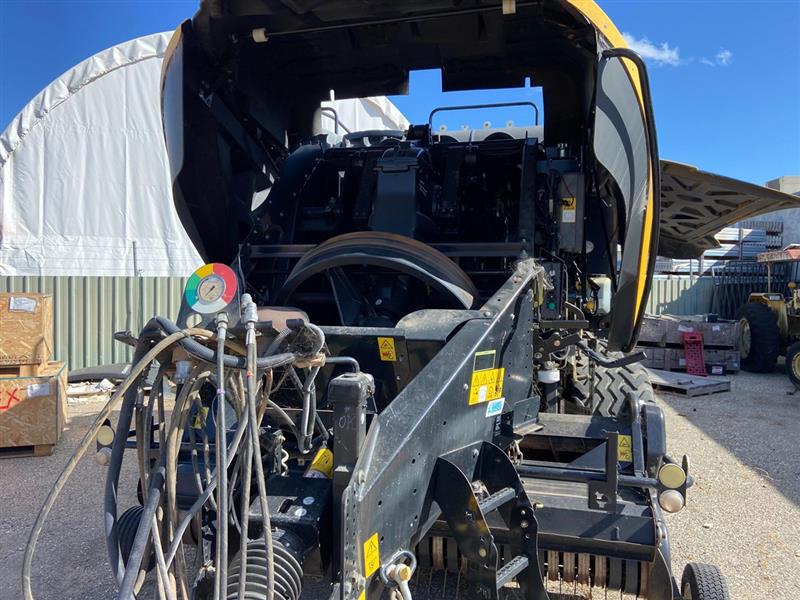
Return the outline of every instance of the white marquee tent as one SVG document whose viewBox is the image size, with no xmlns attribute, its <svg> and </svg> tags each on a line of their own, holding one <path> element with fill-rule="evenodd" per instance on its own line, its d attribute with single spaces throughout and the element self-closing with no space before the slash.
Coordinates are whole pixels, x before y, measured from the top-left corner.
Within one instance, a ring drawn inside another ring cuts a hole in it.
<svg viewBox="0 0 800 600">
<path fill-rule="evenodd" d="M 202 262 L 174 211 L 160 116 L 160 75 L 162 58 L 171 34 L 160 33 L 126 42 L 92 56 L 59 77 L 29 103 L 0 136 L 0 275 L 105 275 L 180 276 L 189 274 Z M 324 103 L 335 108 L 342 123 L 350 130 L 406 128 L 407 120 L 385 97 Z"/>
</svg>

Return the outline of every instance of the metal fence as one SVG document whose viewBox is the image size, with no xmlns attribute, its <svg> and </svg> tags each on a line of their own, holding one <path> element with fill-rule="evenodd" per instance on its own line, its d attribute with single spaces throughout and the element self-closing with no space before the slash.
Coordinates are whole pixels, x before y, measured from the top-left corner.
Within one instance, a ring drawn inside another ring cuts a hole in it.
<svg viewBox="0 0 800 600">
<path fill-rule="evenodd" d="M 129 330 L 136 334 L 151 316 L 164 315 L 173 319 L 177 317 L 185 278 L 150 277 L 41 277 L 0 277 L 0 291 L 50 293 L 54 298 L 54 359 L 65 361 L 70 369 L 127 361 L 131 359 L 131 348 L 112 339 L 115 331 Z M 713 288 L 711 277 L 668 276 L 654 279 L 646 312 L 652 314 L 698 314 L 710 312 Z"/>
<path fill-rule="evenodd" d="M 647 307 L 647 313 L 655 315 L 665 314 L 684 315 L 694 315 L 712 312 L 712 303 L 714 291 L 713 279 L 709 276 L 656 276 L 653 281 Z"/>
</svg>

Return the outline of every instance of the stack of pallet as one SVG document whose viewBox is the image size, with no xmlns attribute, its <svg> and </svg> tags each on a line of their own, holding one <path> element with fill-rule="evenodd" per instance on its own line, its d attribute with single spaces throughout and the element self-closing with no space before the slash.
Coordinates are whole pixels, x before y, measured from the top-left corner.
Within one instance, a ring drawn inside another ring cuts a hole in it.
<svg viewBox="0 0 800 600">
<path fill-rule="evenodd" d="M 645 351 L 647 358 L 642 364 L 650 368 L 671 371 L 686 371 L 686 359 L 684 353 L 683 333 L 701 333 L 703 337 L 703 348 L 706 367 L 709 374 L 718 375 L 736 372 L 740 369 L 738 343 L 738 321 L 708 321 L 705 316 L 674 316 L 670 315 L 652 316 L 647 315 L 642 324 L 637 349 Z"/>
<path fill-rule="evenodd" d="M 64 362 L 52 361 L 53 335 L 52 296 L 30 293 L 0 293 L 0 457 L 27 455 L 39 456 L 51 454 L 61 435 L 66 418 L 65 408 L 67 371 Z"/>
</svg>

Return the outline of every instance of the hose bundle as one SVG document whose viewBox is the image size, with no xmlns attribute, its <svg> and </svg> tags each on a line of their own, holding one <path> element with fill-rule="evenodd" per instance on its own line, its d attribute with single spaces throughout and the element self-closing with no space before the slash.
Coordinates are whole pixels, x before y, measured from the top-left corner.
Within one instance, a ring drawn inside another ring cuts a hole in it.
<svg viewBox="0 0 800 600">
<path fill-rule="evenodd" d="M 302 574 L 298 561 L 279 544 L 273 549 L 264 467 L 259 440 L 261 422 L 267 412 L 276 413 L 296 434 L 300 450 L 308 448 L 317 419 L 314 383 L 324 344 L 324 333 L 312 324 L 305 324 L 307 343 L 303 350 L 278 353 L 288 336 L 279 336 L 261 357 L 257 355 L 255 326 L 257 319 L 255 304 L 245 294 L 242 299 L 246 337 L 244 346 L 228 339 L 226 314 L 218 316 L 216 333 L 203 329 L 179 329 L 163 317 L 154 317 L 142 331 L 134 355 L 133 367 L 87 431 L 52 488 L 32 528 L 23 564 L 24 600 L 34 600 L 31 583 L 31 570 L 35 547 L 47 517 L 67 481 L 103 425 L 121 401 L 119 416 L 110 458 L 105 495 L 105 526 L 109 559 L 119 584 L 118 600 L 132 600 L 140 590 L 147 572 L 155 564 L 159 600 L 192 600 L 192 582 L 213 578 L 213 600 L 254 598 L 249 590 L 259 588 L 259 598 L 297 600 Z M 117 516 L 118 488 L 123 456 L 132 421 L 135 425 L 142 508 L 125 514 L 122 524 Z M 270 399 L 277 368 L 284 368 L 300 393 L 303 407 L 299 426 Z M 197 498 L 187 511 L 179 510 L 177 490 L 179 454 L 189 452 Z M 211 559 L 198 547 L 193 565 L 188 564 L 184 546 L 186 530 L 196 536 L 201 532 L 212 533 L 215 551 Z M 254 541 L 247 536 L 252 486 L 264 519 L 261 538 Z M 179 378 L 171 356 L 179 347 L 193 359 L 191 371 Z M 173 410 L 166 410 L 164 389 L 174 370 L 177 384 Z M 230 525 L 238 527 L 239 550 L 229 571 Z M 159 369 L 148 392 L 143 377 L 155 361 Z M 216 391 L 211 408 L 203 406 L 209 386 Z M 210 440 L 204 420 L 211 418 L 217 432 Z M 306 379 L 298 384 L 297 369 L 306 369 Z M 134 512 L 139 518 L 138 527 L 131 523 Z"/>
</svg>

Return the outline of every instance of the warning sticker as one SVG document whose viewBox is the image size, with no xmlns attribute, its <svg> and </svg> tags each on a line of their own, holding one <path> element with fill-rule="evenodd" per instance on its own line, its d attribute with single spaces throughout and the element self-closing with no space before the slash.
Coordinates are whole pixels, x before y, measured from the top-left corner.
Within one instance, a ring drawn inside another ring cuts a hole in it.
<svg viewBox="0 0 800 600">
<path fill-rule="evenodd" d="M 503 390 L 504 368 L 480 370 L 472 373 L 470 390 L 469 405 L 473 405 L 501 398 L 503 394 Z"/>
<path fill-rule="evenodd" d="M 563 223 L 576 223 L 576 208 L 577 202 L 575 197 L 563 197 L 562 200 L 562 219 L 561 219 Z"/>
<path fill-rule="evenodd" d="M 632 462 L 632 441 L 630 435 L 618 435 L 618 461 L 623 462 Z"/>
<path fill-rule="evenodd" d="M 397 357 L 394 338 L 388 337 L 378 337 L 377 339 L 381 361 L 388 361 L 392 362 L 397 361 Z"/>
<path fill-rule="evenodd" d="M 363 543 L 364 557 L 364 571 L 365 577 L 369 577 L 376 572 L 380 565 L 378 532 L 376 532 L 368 539 Z"/>
<path fill-rule="evenodd" d="M 205 426 L 206 421 L 209 411 L 209 407 L 201 407 L 199 411 L 195 415 L 195 417 L 192 426 L 193 429 L 202 430 Z"/>
<path fill-rule="evenodd" d="M 333 453 L 330 449 L 322 447 L 317 453 L 308 469 L 306 476 L 310 476 L 308 472 L 316 471 L 327 477 L 328 479 L 332 478 L 333 470 Z"/>
<path fill-rule="evenodd" d="M 365 588 L 361 590 L 358 597 L 358 600 L 365 600 L 366 598 L 366 592 Z"/>
</svg>

